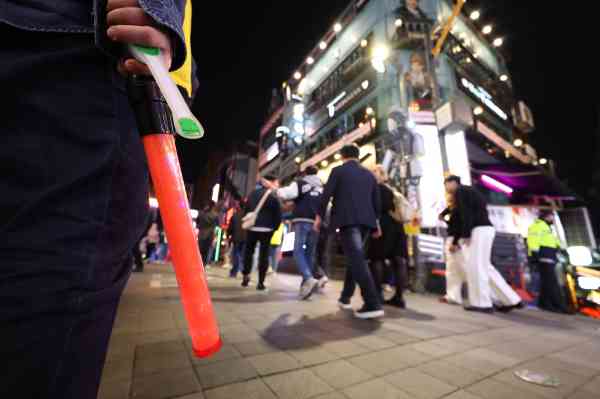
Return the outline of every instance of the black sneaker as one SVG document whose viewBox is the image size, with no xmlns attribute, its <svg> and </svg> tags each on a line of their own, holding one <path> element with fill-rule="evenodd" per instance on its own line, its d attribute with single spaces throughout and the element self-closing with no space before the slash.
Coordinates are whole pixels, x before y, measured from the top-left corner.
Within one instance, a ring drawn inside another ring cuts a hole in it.
<svg viewBox="0 0 600 399">
<path fill-rule="evenodd" d="M 340 309 L 345 310 L 352 310 L 352 306 L 349 299 L 344 299 L 342 298 L 338 300 L 338 305 Z"/>
<path fill-rule="evenodd" d="M 383 317 L 385 314 L 384 310 L 380 307 L 377 307 L 364 305 L 362 308 L 354 312 L 355 317 L 359 318 L 360 319 L 373 319 Z"/>
<path fill-rule="evenodd" d="M 391 306 L 397 307 L 402 309 L 406 309 L 406 304 L 404 300 L 404 299 L 394 297 L 390 299 L 385 301 L 385 304 Z"/>
<path fill-rule="evenodd" d="M 496 310 L 503 313 L 508 313 L 512 311 L 513 310 L 519 309 L 523 309 L 527 306 L 522 301 L 515 305 L 501 306 L 494 306 L 495 310 Z"/>
<path fill-rule="evenodd" d="M 257 286 L 257 291 L 267 292 L 267 288 L 263 283 L 259 283 Z"/>
<path fill-rule="evenodd" d="M 494 313 L 494 307 L 486 308 L 471 306 L 467 306 L 463 308 L 465 309 L 464 310 L 472 312 L 477 312 L 481 313 L 490 314 Z"/>
<path fill-rule="evenodd" d="M 245 275 L 243 276 L 243 280 L 241 284 L 242 287 L 248 287 L 248 286 L 250 282 L 250 277 Z"/>
</svg>

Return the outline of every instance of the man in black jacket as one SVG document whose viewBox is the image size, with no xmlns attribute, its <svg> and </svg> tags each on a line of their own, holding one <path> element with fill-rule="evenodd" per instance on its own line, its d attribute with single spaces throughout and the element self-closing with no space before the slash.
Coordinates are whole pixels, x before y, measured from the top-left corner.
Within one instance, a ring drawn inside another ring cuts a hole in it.
<svg viewBox="0 0 600 399">
<path fill-rule="evenodd" d="M 254 212 L 264 196 L 268 196 L 262 208 L 258 213 L 255 225 L 248 230 L 244 252 L 243 287 L 248 287 L 250 280 L 250 274 L 252 270 L 252 259 L 256 245 L 260 243 L 258 269 L 259 267 L 259 281 L 256 290 L 263 291 L 267 290 L 264 284 L 269 264 L 269 250 L 270 242 L 274 232 L 282 222 L 282 216 L 281 205 L 275 196 L 264 185 L 259 184 L 256 190 L 250 194 L 245 212 Z M 277 178 L 272 176 L 264 177 L 271 185 L 278 186 Z"/>
<path fill-rule="evenodd" d="M 380 237 L 379 216 L 381 212 L 381 202 L 379 188 L 376 180 L 372 173 L 360 165 L 358 161 L 360 151 L 357 145 L 347 145 L 341 151 L 344 164 L 333 169 L 324 190 L 319 215 L 315 223 L 315 229 L 318 231 L 326 212 L 329 201 L 333 199 L 333 205 L 331 219 L 331 228 L 340 230 L 342 244 L 348 263 L 344 285 L 339 304 L 342 309 L 351 309 L 350 300 L 354 293 L 356 284 L 359 284 L 365 304 L 361 309 L 355 312 L 356 317 L 366 319 L 382 317 L 384 313 L 372 276 L 367 266 L 363 245 L 368 234 L 372 233 L 374 237 Z"/>
<path fill-rule="evenodd" d="M 460 176 L 450 176 L 444 181 L 447 192 L 454 195 L 456 209 L 451 217 L 456 218 L 455 233 L 461 240 L 466 250 L 466 261 L 465 270 L 468 287 L 469 301 L 469 306 L 465 307 L 466 310 L 487 313 L 493 313 L 493 300 L 500 304 L 496 307 L 501 311 L 509 311 L 513 309 L 524 307 L 521 299 L 507 283 L 491 263 L 492 248 L 496 232 L 489 219 L 486 201 L 482 195 L 473 188 L 461 185 Z"/>
</svg>

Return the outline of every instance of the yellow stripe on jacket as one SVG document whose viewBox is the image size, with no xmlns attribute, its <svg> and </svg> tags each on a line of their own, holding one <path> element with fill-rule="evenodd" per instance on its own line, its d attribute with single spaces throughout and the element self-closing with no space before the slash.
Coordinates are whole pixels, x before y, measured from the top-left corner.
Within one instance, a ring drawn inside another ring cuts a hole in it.
<svg viewBox="0 0 600 399">
<path fill-rule="evenodd" d="M 183 29 L 187 56 L 182 66 L 177 70 L 173 71 L 170 75 L 178 86 L 184 87 L 190 97 L 192 94 L 192 59 L 191 44 L 192 12 L 192 0 L 187 0 L 184 13 Z"/>
</svg>

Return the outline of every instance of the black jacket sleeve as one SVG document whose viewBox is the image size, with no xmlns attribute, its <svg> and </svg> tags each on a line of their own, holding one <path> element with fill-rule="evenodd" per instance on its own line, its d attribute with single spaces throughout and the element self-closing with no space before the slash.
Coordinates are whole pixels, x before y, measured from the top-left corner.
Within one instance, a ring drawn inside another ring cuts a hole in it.
<svg viewBox="0 0 600 399">
<path fill-rule="evenodd" d="M 457 217 L 456 223 L 458 235 L 462 238 L 471 238 L 471 235 L 474 223 L 473 213 L 473 209 L 470 209 L 472 200 L 470 193 L 465 188 L 461 187 L 456 193 L 457 205 L 456 210 L 453 214 L 453 217 Z"/>
<path fill-rule="evenodd" d="M 319 214 L 321 219 L 325 219 L 326 214 L 328 205 L 332 198 L 335 192 L 338 182 L 338 168 L 334 168 L 324 188 L 324 191 L 322 197 L 321 204 L 319 210 Z"/>
<path fill-rule="evenodd" d="M 379 220 L 381 219 L 382 213 L 382 203 L 381 190 L 379 185 L 375 182 L 372 193 L 372 199 L 376 217 L 379 225 Z"/>
</svg>

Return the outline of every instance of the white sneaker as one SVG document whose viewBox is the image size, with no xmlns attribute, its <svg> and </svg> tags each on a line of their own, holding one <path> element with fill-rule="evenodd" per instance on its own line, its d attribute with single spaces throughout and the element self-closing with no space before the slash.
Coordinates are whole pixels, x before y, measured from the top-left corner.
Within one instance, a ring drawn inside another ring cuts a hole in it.
<svg viewBox="0 0 600 399">
<path fill-rule="evenodd" d="M 345 303 L 340 300 L 339 299 L 338 304 L 339 308 L 343 310 L 351 310 L 353 309 L 351 304 L 349 303 L 351 302 Z"/>
<path fill-rule="evenodd" d="M 365 305 L 361 309 L 354 312 L 354 316 L 360 319 L 371 319 L 380 318 L 384 316 L 385 314 L 384 310 L 380 308 L 378 309 L 374 308 L 370 308 Z"/>
<path fill-rule="evenodd" d="M 303 283 L 300 289 L 300 296 L 302 300 L 306 300 L 310 298 L 318 286 L 318 280 L 311 278 Z"/>
<path fill-rule="evenodd" d="M 322 276 L 318 281 L 318 287 L 320 290 L 324 289 L 327 284 L 329 281 L 328 277 L 326 276 Z"/>
<path fill-rule="evenodd" d="M 391 292 L 393 291 L 392 287 L 388 284 L 383 284 L 383 286 L 382 287 L 384 292 Z"/>
</svg>

